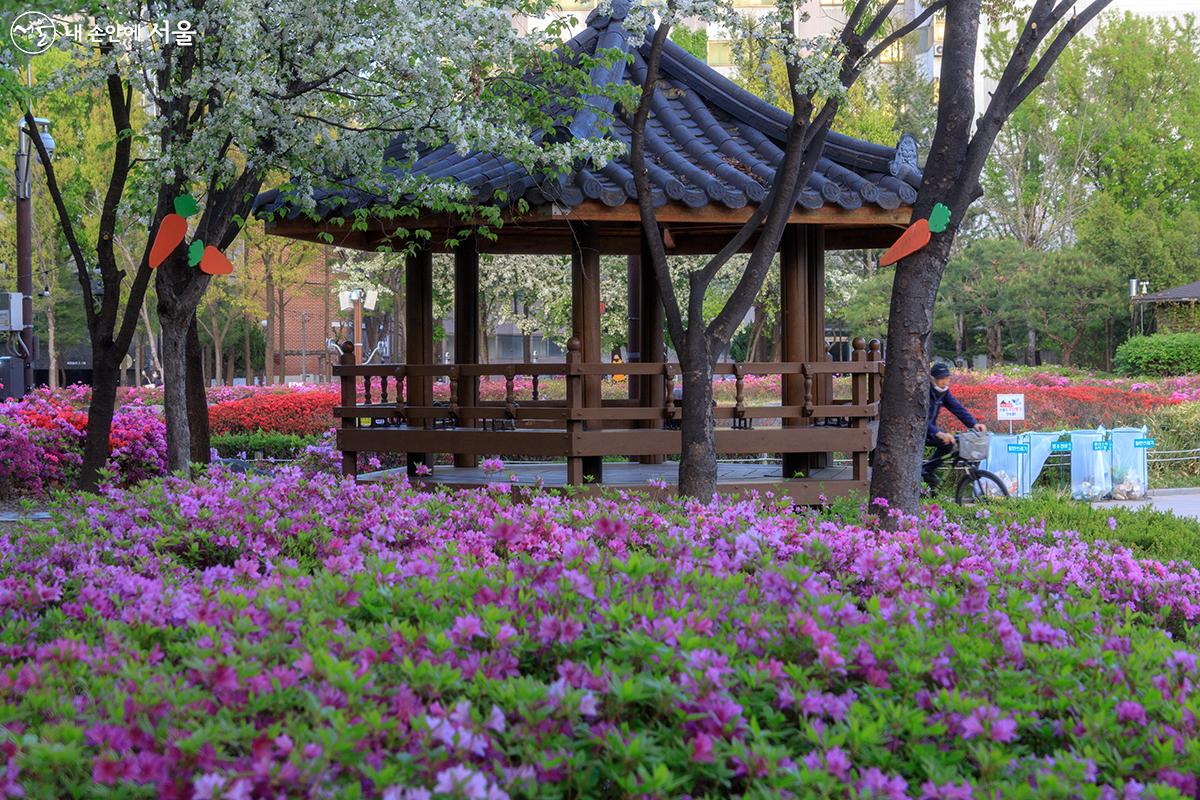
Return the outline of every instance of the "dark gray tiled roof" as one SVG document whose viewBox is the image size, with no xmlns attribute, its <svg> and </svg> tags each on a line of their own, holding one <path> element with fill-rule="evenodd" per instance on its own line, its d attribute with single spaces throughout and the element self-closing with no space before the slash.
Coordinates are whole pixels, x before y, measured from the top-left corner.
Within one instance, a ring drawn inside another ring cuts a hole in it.
<svg viewBox="0 0 1200 800">
<path fill-rule="evenodd" d="M 1150 294 L 1143 295 L 1136 298 L 1136 302 L 1150 303 L 1167 302 L 1183 302 L 1200 300 L 1200 281 L 1191 283 Z"/>
<path fill-rule="evenodd" d="M 674 201 L 696 209 L 715 204 L 732 209 L 762 202 L 781 162 L 790 115 L 744 90 L 669 40 L 663 55 L 660 80 L 647 129 L 647 154 L 656 205 Z M 591 199 L 612 207 L 635 201 L 636 192 L 627 155 L 600 167 L 586 163 L 561 179 L 531 174 L 505 157 L 482 152 L 458 153 L 450 145 L 422 152 L 411 170 L 428 178 L 452 178 L 471 187 L 477 203 L 493 202 L 496 191 L 503 191 L 509 204 L 521 197 L 534 206 L 552 202 L 571 208 Z M 852 211 L 866 204 L 889 210 L 914 202 L 921 178 L 913 137 L 905 135 L 894 148 L 830 132 L 821 159 L 798 199 L 800 208 L 815 209 L 828 204 Z M 609 15 L 592 12 L 585 29 L 565 45 L 576 52 L 590 54 L 619 47 L 632 55 L 631 62 L 597 67 L 591 77 L 596 86 L 622 81 L 643 84 L 649 43 L 634 47 L 622 23 L 625 3 L 618 1 Z M 320 216 L 340 215 L 380 202 L 347 181 L 347 189 L 319 192 L 315 198 Z M 576 113 L 567 128 L 572 136 L 596 136 L 613 110 L 613 100 L 595 97 L 590 108 Z M 288 218 L 299 214 L 277 190 L 260 195 L 255 205 L 259 214 L 280 211 Z M 629 143 L 629 119 L 618 113 L 610 135 Z M 399 142 L 388 150 L 401 151 Z"/>
</svg>

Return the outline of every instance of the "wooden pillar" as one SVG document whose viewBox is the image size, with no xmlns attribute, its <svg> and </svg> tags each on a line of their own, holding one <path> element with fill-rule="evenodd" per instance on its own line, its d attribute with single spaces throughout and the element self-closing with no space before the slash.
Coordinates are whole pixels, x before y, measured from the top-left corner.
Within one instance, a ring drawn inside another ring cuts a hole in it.
<svg viewBox="0 0 1200 800">
<path fill-rule="evenodd" d="M 426 249 L 410 255 L 406 261 L 405 280 L 405 291 L 406 363 L 412 365 L 428 365 L 433 363 L 432 260 L 432 253 Z M 425 407 L 433 405 L 432 377 L 413 377 L 409 375 L 408 380 L 407 405 Z M 422 463 L 432 468 L 430 453 L 409 453 L 406 458 L 409 475 L 415 475 L 417 466 Z M 425 421 L 423 425 L 428 427 L 429 423 Z"/>
<path fill-rule="evenodd" d="M 807 269 L 808 300 L 807 319 L 809 327 L 807 360 L 815 362 L 828 360 L 825 336 L 825 287 L 824 226 L 809 225 L 805 229 L 805 262 Z M 814 386 L 816 404 L 829 404 L 833 397 L 833 375 L 820 375 Z M 809 455 L 810 469 L 828 468 L 832 462 L 832 453 L 818 453 Z"/>
<path fill-rule="evenodd" d="M 477 238 L 472 234 L 461 243 L 454 253 L 454 306 L 455 324 L 454 363 L 460 365 L 479 363 L 479 253 Z M 462 376 L 458 384 L 458 405 L 469 407 L 478 405 L 479 378 Z M 478 456 L 471 454 L 454 454 L 454 466 L 472 468 L 477 466 Z M 458 424 L 463 427 L 474 427 L 476 420 L 463 417 Z"/>
<path fill-rule="evenodd" d="M 627 263 L 627 362 L 635 363 L 654 359 L 645 357 L 643 351 L 643 332 L 641 323 L 642 305 L 642 260 L 640 255 L 628 255 Z M 633 401 L 638 401 L 641 397 L 642 381 L 630 375 L 627 380 L 628 398 Z"/>
<path fill-rule="evenodd" d="M 640 264 L 641 298 L 641 323 L 642 361 L 653 363 L 666 362 L 664 333 L 665 312 L 653 266 L 653 261 L 646 242 L 643 237 L 641 248 Z M 653 408 L 664 406 L 665 376 L 661 373 L 640 378 L 641 388 L 640 392 L 642 405 Z M 664 455 L 642 456 L 641 463 L 660 464 L 665 461 Z M 661 421 L 651 421 L 645 425 L 656 430 L 662 427 Z"/>
<path fill-rule="evenodd" d="M 573 335 L 579 340 L 581 364 L 600 364 L 600 261 L 597 226 L 593 223 L 580 223 L 573 226 L 572 269 L 572 307 Z M 584 408 L 601 409 L 601 377 L 597 375 L 584 377 L 582 391 Z M 602 481 L 602 459 L 596 456 L 583 458 L 583 473 L 597 483 Z M 599 430 L 602 426 L 598 421 L 588 421 L 584 430 Z"/>
<path fill-rule="evenodd" d="M 809 314 L 810 304 L 808 288 L 809 275 L 805 263 L 808 255 L 806 225 L 788 224 L 782 240 L 780 249 L 781 323 L 781 362 L 802 362 L 808 360 L 810 353 L 808 342 L 810 334 Z M 804 404 L 804 380 L 802 375 L 783 375 L 781 403 L 785 406 L 798 406 Z M 783 479 L 791 479 L 799 472 L 808 472 L 810 466 L 807 454 L 793 453 L 781 453 Z M 795 417 L 785 417 L 782 422 L 784 427 L 796 427 L 807 423 Z"/>
</svg>

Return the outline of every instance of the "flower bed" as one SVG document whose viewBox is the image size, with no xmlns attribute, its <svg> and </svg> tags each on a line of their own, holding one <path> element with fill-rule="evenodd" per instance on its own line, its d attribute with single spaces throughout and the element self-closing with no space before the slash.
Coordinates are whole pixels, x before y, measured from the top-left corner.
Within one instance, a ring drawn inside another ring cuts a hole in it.
<svg viewBox="0 0 1200 800">
<path fill-rule="evenodd" d="M 86 391 L 52 392 L 41 388 L 20 401 L 11 400 L 0 402 L 0 498 L 42 495 L 51 490 L 71 486 L 77 479 L 86 437 L 87 413 L 79 409 L 86 404 Z M 111 454 L 107 467 L 119 483 L 126 484 L 162 474 L 166 463 L 165 426 L 156 410 L 136 402 L 128 402 L 115 412 L 110 435 Z"/>
<path fill-rule="evenodd" d="M 303 436 L 316 436 L 326 431 L 334 425 L 333 408 L 340 403 L 340 393 L 323 386 L 320 390 L 309 390 L 280 393 L 261 393 L 209 406 L 210 427 L 213 434 L 266 431 Z"/>
<path fill-rule="evenodd" d="M 1064 429 L 1108 427 L 1143 424 L 1155 410 L 1176 404 L 1176 400 L 1164 396 L 1115 388 L 1092 386 L 1045 386 L 1010 383 L 998 384 L 989 382 L 974 385 L 957 382 L 952 387 L 953 394 L 981 421 L 996 429 L 1002 425 L 1007 430 L 1007 423 L 999 423 L 996 417 L 996 394 L 1001 393 L 1020 393 L 1025 395 L 1025 420 L 1018 424 L 1022 430 L 1050 431 Z M 949 413 L 940 415 L 939 425 L 952 430 L 960 430 L 961 426 Z"/>
<path fill-rule="evenodd" d="M 1029 525 L 959 528 L 934 509 L 925 522 L 903 521 L 898 531 L 801 515 L 754 502 L 648 504 L 634 495 L 587 500 L 478 491 L 431 495 L 388 486 L 357 486 L 283 470 L 269 481 L 218 476 L 191 485 L 174 479 L 66 510 L 52 525 L 0 536 L 0 605 L 5 609 L 0 671 L 4 734 L 1 788 L 32 797 L 135 795 L 169 798 L 343 797 L 389 798 L 648 797 L 909 797 L 1078 796 L 1101 797 L 1196 795 L 1200 756 L 1194 708 L 1197 661 L 1193 624 L 1200 613 L 1200 576 L 1190 566 L 1138 561 L 1122 549 Z"/>
</svg>

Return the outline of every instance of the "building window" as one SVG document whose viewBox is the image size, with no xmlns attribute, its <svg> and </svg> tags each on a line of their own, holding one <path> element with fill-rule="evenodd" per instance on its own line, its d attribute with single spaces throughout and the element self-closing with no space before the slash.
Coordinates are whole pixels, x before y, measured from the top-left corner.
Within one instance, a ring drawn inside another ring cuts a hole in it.
<svg viewBox="0 0 1200 800">
<path fill-rule="evenodd" d="M 707 43 L 707 63 L 711 66 L 733 66 L 733 42 L 728 40 L 710 40 Z"/>
<path fill-rule="evenodd" d="M 939 45 L 944 44 L 946 23 L 944 17 L 937 17 L 934 22 L 934 44 Z"/>
</svg>

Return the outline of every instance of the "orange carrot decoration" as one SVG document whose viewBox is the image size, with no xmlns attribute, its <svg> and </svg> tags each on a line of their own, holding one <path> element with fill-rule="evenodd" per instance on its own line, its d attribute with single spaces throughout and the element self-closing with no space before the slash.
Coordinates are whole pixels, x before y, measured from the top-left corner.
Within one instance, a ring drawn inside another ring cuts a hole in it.
<svg viewBox="0 0 1200 800">
<path fill-rule="evenodd" d="M 942 203 L 935 203 L 928 219 L 916 220 L 885 253 L 880 262 L 880 266 L 888 266 L 920 250 L 928 244 L 933 233 L 942 233 L 948 225 L 952 211 Z"/>
<path fill-rule="evenodd" d="M 928 219 L 919 219 L 910 225 L 895 243 L 888 249 L 880 260 L 880 266 L 887 266 L 895 263 L 907 256 L 913 254 L 927 245 L 931 238 L 931 233 Z"/>
<path fill-rule="evenodd" d="M 231 274 L 233 267 L 230 261 L 220 250 L 210 245 L 205 247 L 199 265 L 201 271 L 210 275 L 226 275 Z"/>
<path fill-rule="evenodd" d="M 187 222 L 186 217 L 194 213 L 197 209 L 196 201 L 189 195 L 185 194 L 175 198 L 174 205 L 176 213 L 167 214 L 160 223 L 149 256 L 148 265 L 152 270 L 165 261 L 184 239 L 187 231 Z"/>
</svg>

